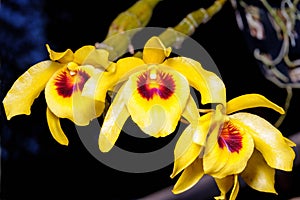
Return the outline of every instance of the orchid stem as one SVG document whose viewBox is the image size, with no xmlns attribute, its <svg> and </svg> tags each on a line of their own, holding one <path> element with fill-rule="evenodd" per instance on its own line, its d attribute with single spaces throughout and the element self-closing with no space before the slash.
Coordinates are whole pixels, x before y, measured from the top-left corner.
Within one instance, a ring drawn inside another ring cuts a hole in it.
<svg viewBox="0 0 300 200">
<path fill-rule="evenodd" d="M 210 20 L 212 16 L 213 16 L 220 11 L 227 0 L 215 0 L 213 4 L 214 5 L 212 5 L 206 9 L 202 8 L 200 8 L 190 13 L 182 20 L 181 20 L 179 24 L 172 28 L 170 27 L 165 31 L 159 35 L 159 36 L 161 40 L 164 44 L 167 47 L 176 46 L 174 47 L 179 48 L 181 44 L 187 36 L 189 36 L 193 34 L 195 30 L 200 24 L 205 23 Z"/>
<path fill-rule="evenodd" d="M 106 49 L 109 53 L 109 60 L 116 60 L 120 56 L 121 56 L 128 51 L 133 54 L 133 48 L 131 44 L 131 39 L 139 30 L 147 25 L 150 20 L 152 16 L 153 10 L 155 7 L 161 0 L 139 0 L 125 11 L 121 13 L 114 19 L 109 27 L 107 35 L 104 41 L 100 43 L 95 44 L 96 48 Z"/>
</svg>

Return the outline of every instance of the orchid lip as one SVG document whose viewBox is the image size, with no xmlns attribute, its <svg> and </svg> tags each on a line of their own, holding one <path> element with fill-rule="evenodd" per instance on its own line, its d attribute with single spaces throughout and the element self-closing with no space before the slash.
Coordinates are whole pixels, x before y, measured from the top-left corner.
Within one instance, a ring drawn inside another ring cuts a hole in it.
<svg viewBox="0 0 300 200">
<path fill-rule="evenodd" d="M 218 143 L 221 149 L 222 147 L 222 149 L 226 146 L 228 150 L 232 153 L 236 152 L 237 154 L 242 148 L 242 137 L 239 131 L 232 123 L 228 122 L 224 125 L 221 134 L 218 139 Z"/>
<path fill-rule="evenodd" d="M 64 71 L 57 76 L 55 84 L 57 92 L 59 95 L 65 98 L 72 96 L 73 93 L 78 91 L 82 91 L 83 88 L 85 83 L 90 77 L 90 75 L 85 72 L 81 70 L 76 70 L 78 71 Z"/>
<path fill-rule="evenodd" d="M 154 98 L 154 96 L 158 96 L 162 99 L 167 99 L 171 97 L 174 94 L 176 86 L 175 83 L 173 76 L 171 74 L 155 69 L 151 69 L 144 72 L 140 75 L 138 76 L 137 85 L 138 91 L 141 96 L 146 99 L 149 100 Z"/>
</svg>

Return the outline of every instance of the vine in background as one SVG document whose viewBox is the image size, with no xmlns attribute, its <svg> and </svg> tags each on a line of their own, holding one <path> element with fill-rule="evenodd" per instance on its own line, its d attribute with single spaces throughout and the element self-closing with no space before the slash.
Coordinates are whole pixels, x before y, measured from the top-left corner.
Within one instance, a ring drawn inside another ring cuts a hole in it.
<svg viewBox="0 0 300 200">
<path fill-rule="evenodd" d="M 279 128 L 287 114 L 290 102 L 292 98 L 293 88 L 300 88 L 299 80 L 300 64 L 300 59 L 291 60 L 289 53 L 291 48 L 295 48 L 297 44 L 297 39 L 299 39 L 299 34 L 296 29 L 298 23 L 300 19 L 300 13 L 298 8 L 299 4 L 299 0 L 282 0 L 277 7 L 273 6 L 266 0 L 261 0 L 257 2 L 261 4 L 262 9 L 267 14 L 263 15 L 270 21 L 271 28 L 275 31 L 275 37 L 280 43 L 280 48 L 277 55 L 271 55 L 268 53 L 262 52 L 257 46 L 253 50 L 253 55 L 256 60 L 260 62 L 264 72 L 265 77 L 279 87 L 285 89 L 287 94 L 285 101 L 284 108 L 286 112 L 275 122 L 275 126 Z M 231 0 L 231 3 L 236 12 L 237 21 L 241 30 L 245 31 L 239 10 L 237 6 L 240 5 L 244 10 L 247 24 L 248 23 L 250 35 L 260 41 L 266 42 L 265 27 L 267 22 L 263 21 L 262 13 L 259 7 L 249 4 L 242 0 Z M 279 65 L 283 65 L 286 69 L 282 72 L 279 68 Z"/>
</svg>

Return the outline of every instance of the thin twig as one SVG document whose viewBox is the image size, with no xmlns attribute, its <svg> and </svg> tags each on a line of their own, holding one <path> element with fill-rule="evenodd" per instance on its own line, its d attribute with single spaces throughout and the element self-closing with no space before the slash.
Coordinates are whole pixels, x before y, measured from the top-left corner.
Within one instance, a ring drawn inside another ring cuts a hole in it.
<svg viewBox="0 0 300 200">
<path fill-rule="evenodd" d="M 287 94 L 284 107 L 285 113 L 281 115 L 274 125 L 274 126 L 278 128 L 281 125 L 287 114 L 288 109 L 290 105 L 290 102 L 292 98 L 293 94 L 292 87 L 288 86 L 286 88 Z"/>
</svg>

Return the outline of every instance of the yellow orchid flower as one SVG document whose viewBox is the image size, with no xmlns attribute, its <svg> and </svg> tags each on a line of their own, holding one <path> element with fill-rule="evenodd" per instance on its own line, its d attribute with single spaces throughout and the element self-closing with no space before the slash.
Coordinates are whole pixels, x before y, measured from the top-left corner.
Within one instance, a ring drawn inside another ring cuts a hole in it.
<svg viewBox="0 0 300 200">
<path fill-rule="evenodd" d="M 243 112 L 236 112 L 240 110 L 257 107 L 265 107 L 270 108 L 282 114 L 284 110 L 261 95 L 257 94 L 246 94 L 233 99 L 226 103 L 225 109 L 221 104 L 217 106 L 215 111 L 206 114 L 200 117 L 198 128 L 191 129 L 192 131 L 185 130 L 177 142 L 174 153 L 175 158 L 173 171 L 170 178 L 173 178 L 183 170 L 181 175 L 173 188 L 175 194 L 183 192 L 194 186 L 202 177 L 205 174 L 211 175 L 216 181 L 222 195 L 215 199 L 224 199 L 227 192 L 232 188 L 230 200 L 234 200 L 237 196 L 239 185 L 236 177 L 240 175 L 249 186 L 258 191 L 276 193 L 274 186 L 274 181 L 275 169 L 290 171 L 292 170 L 295 153 L 291 147 L 296 145 L 293 142 L 283 136 L 281 132 L 266 120 L 254 114 Z M 200 140 L 194 138 L 198 138 L 199 132 L 203 135 Z M 195 126 L 191 124 L 187 127 Z"/>
<path fill-rule="evenodd" d="M 68 118 L 78 125 L 87 125 L 93 119 L 97 117 L 102 113 L 104 106 L 103 102 L 92 100 L 89 98 L 81 96 L 81 92 L 86 81 L 92 76 L 100 73 L 109 65 L 108 54 L 105 50 L 99 50 L 94 47 L 89 45 L 81 47 L 73 53 L 69 48 L 63 52 L 56 52 L 50 49 L 49 45 L 45 44 L 51 60 L 42 61 L 32 66 L 16 80 L 11 88 L 3 100 L 3 103 L 8 121 L 14 116 L 23 114 L 30 115 L 31 111 L 31 107 L 34 101 L 44 89 L 47 106 L 47 120 L 51 134 L 57 142 L 64 145 L 68 145 L 68 140 L 61 128 L 59 118 Z"/>
<path fill-rule="evenodd" d="M 142 131 L 154 137 L 163 137 L 168 135 L 174 131 L 181 117 L 185 117 L 189 121 L 195 121 L 199 115 L 196 104 L 190 94 L 190 87 L 194 88 L 200 92 L 202 104 L 213 103 L 225 103 L 226 101 L 224 84 L 220 78 L 212 72 L 205 70 L 200 63 L 190 58 L 180 57 L 167 58 L 171 52 L 171 48 L 166 48 L 162 43 L 158 37 L 154 36 L 147 41 L 144 48 L 142 58 L 134 57 L 127 57 L 118 60 L 115 65 L 111 65 L 106 71 L 93 77 L 86 83 L 82 94 L 88 96 L 92 97 L 100 101 L 105 101 L 107 92 L 115 89 L 117 92 L 104 120 L 99 137 L 99 147 L 101 151 L 106 152 L 112 148 L 116 141 L 125 122 L 130 115 L 132 119 Z"/>
</svg>

